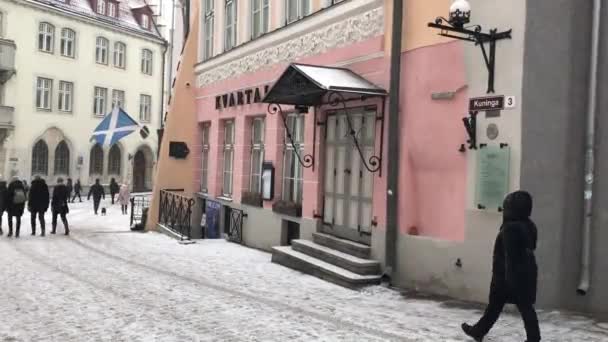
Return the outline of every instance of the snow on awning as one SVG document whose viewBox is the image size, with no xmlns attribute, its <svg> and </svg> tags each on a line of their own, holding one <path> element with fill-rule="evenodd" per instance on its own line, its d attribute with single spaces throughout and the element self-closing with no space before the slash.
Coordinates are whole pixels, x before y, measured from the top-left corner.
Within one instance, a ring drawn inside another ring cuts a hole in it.
<svg viewBox="0 0 608 342">
<path fill-rule="evenodd" d="M 375 85 L 361 76 L 346 68 L 342 68 L 297 64 L 291 64 L 279 78 L 267 93 L 262 102 L 290 105 L 295 105 L 316 106 L 324 104 L 325 94 L 332 92 L 338 92 L 348 95 L 361 97 L 370 96 L 387 96 L 387 92 L 383 89 Z"/>
</svg>

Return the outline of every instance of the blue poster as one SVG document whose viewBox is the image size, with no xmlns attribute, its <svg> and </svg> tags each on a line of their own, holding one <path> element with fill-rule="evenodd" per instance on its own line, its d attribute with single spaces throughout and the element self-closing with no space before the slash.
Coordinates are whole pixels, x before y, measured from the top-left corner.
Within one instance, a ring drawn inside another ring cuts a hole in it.
<svg viewBox="0 0 608 342">
<path fill-rule="evenodd" d="M 219 226 L 220 220 L 220 211 L 222 206 L 221 203 L 208 200 L 206 202 L 206 216 L 205 220 L 206 226 L 206 234 L 208 239 L 216 239 L 220 238 Z"/>
</svg>

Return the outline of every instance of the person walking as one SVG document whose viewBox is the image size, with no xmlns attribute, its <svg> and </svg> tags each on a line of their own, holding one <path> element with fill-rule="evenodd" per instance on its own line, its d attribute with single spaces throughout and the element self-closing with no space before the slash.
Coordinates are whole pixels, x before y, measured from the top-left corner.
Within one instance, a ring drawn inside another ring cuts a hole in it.
<svg viewBox="0 0 608 342">
<path fill-rule="evenodd" d="M 63 224 L 64 225 L 65 235 L 69 235 L 70 232 L 67 219 L 67 215 L 69 212 L 68 202 L 70 198 L 68 188 L 63 182 L 64 182 L 60 176 L 57 181 L 57 184 L 53 191 L 52 204 L 51 202 L 52 210 L 52 229 L 51 234 L 56 234 L 57 222 L 57 217 L 60 216 Z"/>
<path fill-rule="evenodd" d="M 41 236 L 45 236 L 45 218 L 44 216 L 49 207 L 50 197 L 48 185 L 46 184 L 45 180 L 38 176 L 32 181 L 29 191 L 28 209 L 31 216 L 31 236 L 36 236 L 36 218 L 39 218 L 41 230 Z"/>
<path fill-rule="evenodd" d="M 93 196 L 94 205 L 94 209 L 95 215 L 98 215 L 99 205 L 100 207 L 100 202 L 102 198 L 105 200 L 105 191 L 103 187 L 100 183 L 100 179 L 96 179 L 95 183 L 90 189 L 87 200 L 90 200 L 91 196 Z"/>
<path fill-rule="evenodd" d="M 473 326 L 466 323 L 462 323 L 462 330 L 477 342 L 481 342 L 491 329 L 499 317 L 506 303 L 516 304 L 523 320 L 528 342 L 539 342 L 541 338 L 538 319 L 534 306 L 536 299 L 538 269 L 534 253 L 537 243 L 537 227 L 530 218 L 532 210 L 532 197 L 528 192 L 518 191 L 508 195 L 505 199 L 503 205 L 503 221 L 495 242 L 493 257 L 492 278 L 490 289 L 489 303 L 481 319 Z"/>
<path fill-rule="evenodd" d="M 0 236 L 4 235 L 3 234 L 2 224 L 2 220 L 4 213 L 7 209 L 7 198 L 6 200 L 8 190 L 6 181 L 0 181 Z"/>
<path fill-rule="evenodd" d="M 70 201 L 72 194 L 74 188 L 72 179 L 71 178 L 67 178 L 67 182 L 66 185 L 68 192 L 68 202 Z"/>
<path fill-rule="evenodd" d="M 120 203 L 123 216 L 128 214 L 128 207 L 130 200 L 130 191 L 128 185 L 123 183 L 120 189 L 118 197 L 118 200 Z"/>
<path fill-rule="evenodd" d="M 116 181 L 115 178 L 112 178 L 110 184 L 109 189 L 110 187 L 111 200 L 111 204 L 114 205 L 115 203 L 115 196 L 119 193 L 120 189 L 120 187 Z"/>
<path fill-rule="evenodd" d="M 27 198 L 24 183 L 15 177 L 9 185 L 6 198 L 7 202 L 8 222 L 9 228 L 8 237 L 13 237 L 13 216 L 16 220 L 16 224 L 15 237 L 18 238 L 20 233 L 21 222 L 21 218 L 23 215 Z"/>
<path fill-rule="evenodd" d="M 75 184 L 73 190 L 74 190 L 74 194 L 72 199 L 72 203 L 74 203 L 77 196 L 79 199 L 80 203 L 82 203 L 81 193 L 82 191 L 82 186 L 80 180 L 78 179 Z"/>
</svg>

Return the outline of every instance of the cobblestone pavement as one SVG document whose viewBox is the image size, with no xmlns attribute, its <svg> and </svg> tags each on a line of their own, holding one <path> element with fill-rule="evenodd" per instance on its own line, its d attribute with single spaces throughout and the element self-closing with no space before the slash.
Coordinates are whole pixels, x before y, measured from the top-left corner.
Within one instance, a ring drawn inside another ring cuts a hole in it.
<svg viewBox="0 0 608 342">
<path fill-rule="evenodd" d="M 119 214 L 119 207 L 109 207 L 107 217 L 97 217 L 90 214 L 90 204 L 77 204 L 71 209 L 72 236 L 58 235 L 45 238 L 29 236 L 29 225 L 23 226 L 21 239 L 0 238 L 0 341 L 336 341 L 467 341 L 458 328 L 462 321 L 472 321 L 480 315 L 479 311 L 462 306 L 405 295 L 382 287 L 372 287 L 362 291 L 351 291 L 271 263 L 269 254 L 222 241 L 202 241 L 193 245 L 180 245 L 176 241 L 155 233 L 133 233 L 128 231 L 128 218 Z M 608 341 L 608 326 L 583 317 L 557 312 L 540 312 L 544 341 Z M 504 315 L 487 341 L 521 342 L 524 338 L 519 317 Z M 30 221 L 27 213 L 23 221 Z"/>
</svg>

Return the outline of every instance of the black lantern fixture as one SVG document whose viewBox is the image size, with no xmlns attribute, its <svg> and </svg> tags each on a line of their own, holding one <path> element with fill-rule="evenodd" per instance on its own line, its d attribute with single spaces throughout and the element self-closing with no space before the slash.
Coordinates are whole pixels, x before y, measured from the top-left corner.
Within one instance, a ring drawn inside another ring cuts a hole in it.
<svg viewBox="0 0 608 342">
<path fill-rule="evenodd" d="M 467 0 L 455 0 L 450 7 L 449 20 L 442 17 L 437 17 L 434 23 L 429 23 L 428 26 L 432 28 L 441 29 L 439 35 L 446 37 L 472 42 L 481 47 L 481 48 L 488 72 L 488 84 L 487 93 L 494 93 L 495 54 L 496 46 L 496 41 L 504 39 L 511 39 L 511 30 L 500 32 L 496 29 L 492 29 L 487 33 L 482 32 L 482 28 L 480 25 L 464 26 L 470 23 L 471 13 L 471 6 Z M 489 54 L 486 50 L 485 44 L 489 42 Z"/>
</svg>

